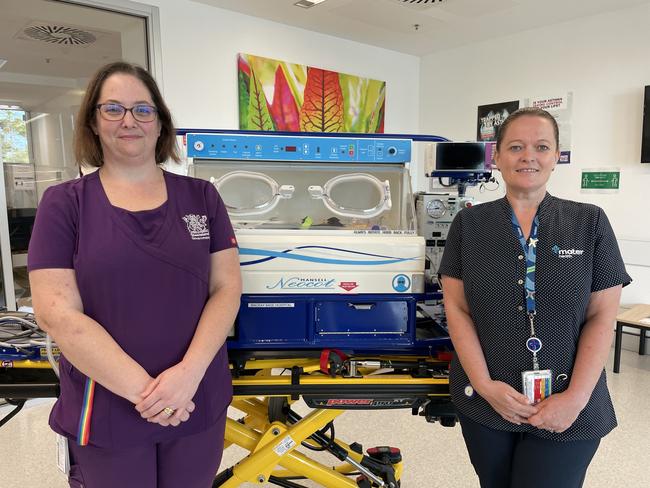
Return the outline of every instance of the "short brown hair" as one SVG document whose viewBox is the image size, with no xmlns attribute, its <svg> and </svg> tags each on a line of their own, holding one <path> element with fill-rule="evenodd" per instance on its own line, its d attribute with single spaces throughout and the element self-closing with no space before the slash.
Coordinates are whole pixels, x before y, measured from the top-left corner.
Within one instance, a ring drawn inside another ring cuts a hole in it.
<svg viewBox="0 0 650 488">
<path fill-rule="evenodd" d="M 138 79 L 147 87 L 156 108 L 161 129 L 155 150 L 155 159 L 157 164 L 161 164 L 170 159 L 176 162 L 181 162 L 176 141 L 176 134 L 171 114 L 163 99 L 159 89 L 153 77 L 143 67 L 122 61 L 107 64 L 99 69 L 90 80 L 77 116 L 74 138 L 74 153 L 79 164 L 96 167 L 101 167 L 103 163 L 103 152 L 99 138 L 94 131 L 96 112 L 96 107 L 103 84 L 112 75 L 118 73 L 130 75 Z"/>
<path fill-rule="evenodd" d="M 496 150 L 499 151 L 508 126 L 517 119 L 524 116 L 534 116 L 546 119 L 551 123 L 553 128 L 556 146 L 556 149 L 559 150 L 559 128 L 556 120 L 550 113 L 545 110 L 534 107 L 523 107 L 511 113 L 499 127 L 497 135 Z"/>
</svg>

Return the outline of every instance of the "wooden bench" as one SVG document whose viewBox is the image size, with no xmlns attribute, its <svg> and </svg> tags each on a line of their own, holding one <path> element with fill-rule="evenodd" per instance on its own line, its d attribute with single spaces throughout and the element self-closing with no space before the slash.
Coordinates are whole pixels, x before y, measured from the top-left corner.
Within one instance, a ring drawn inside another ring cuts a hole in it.
<svg viewBox="0 0 650 488">
<path fill-rule="evenodd" d="M 641 320 L 650 317 L 650 305 L 640 304 L 632 307 L 619 313 L 616 318 L 616 326 L 615 345 L 613 373 L 619 373 L 623 330 L 623 327 L 633 327 L 639 329 L 640 333 L 639 351 L 639 355 L 645 355 L 646 331 L 650 329 L 650 323 L 641 322 Z"/>
</svg>

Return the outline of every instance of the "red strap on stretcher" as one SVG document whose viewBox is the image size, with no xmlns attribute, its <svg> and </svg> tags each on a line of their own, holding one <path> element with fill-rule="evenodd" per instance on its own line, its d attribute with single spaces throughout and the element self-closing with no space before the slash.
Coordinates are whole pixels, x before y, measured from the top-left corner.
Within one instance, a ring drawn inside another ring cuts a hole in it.
<svg viewBox="0 0 650 488">
<path fill-rule="evenodd" d="M 320 370 L 325 374 L 330 375 L 331 371 L 329 366 L 330 360 L 331 355 L 334 354 L 340 358 L 341 362 L 346 361 L 349 357 L 344 353 L 337 349 L 325 349 L 321 352 L 320 359 Z"/>
</svg>

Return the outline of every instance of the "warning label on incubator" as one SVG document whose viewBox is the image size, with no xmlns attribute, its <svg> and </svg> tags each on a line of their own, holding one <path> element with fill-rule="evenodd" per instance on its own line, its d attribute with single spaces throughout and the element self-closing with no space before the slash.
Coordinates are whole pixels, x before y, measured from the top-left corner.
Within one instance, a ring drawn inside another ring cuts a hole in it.
<svg viewBox="0 0 650 488">
<path fill-rule="evenodd" d="M 279 442 L 277 446 L 273 449 L 275 453 L 279 456 L 283 456 L 287 452 L 297 445 L 291 436 L 287 436 Z"/>
<path fill-rule="evenodd" d="M 248 308 L 294 308 L 296 304 L 292 303 L 248 303 Z"/>
<path fill-rule="evenodd" d="M 358 230 L 354 230 L 354 234 L 361 235 L 417 235 L 417 231 L 405 230 L 383 230 L 379 229 L 375 230 L 374 229 L 366 230 L 362 230 L 356 229 Z"/>
<path fill-rule="evenodd" d="M 358 287 L 358 286 L 357 282 L 350 282 L 346 281 L 344 282 L 340 282 L 339 287 L 340 287 L 347 291 L 350 291 Z"/>
</svg>

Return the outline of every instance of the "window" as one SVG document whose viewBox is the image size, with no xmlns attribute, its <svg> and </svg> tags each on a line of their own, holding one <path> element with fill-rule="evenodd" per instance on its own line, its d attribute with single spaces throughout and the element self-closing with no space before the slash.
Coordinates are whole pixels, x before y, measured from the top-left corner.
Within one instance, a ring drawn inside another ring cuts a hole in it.
<svg viewBox="0 0 650 488">
<path fill-rule="evenodd" d="M 18 107 L 0 105 L 0 140 L 2 145 L 1 150 L 2 158 L 5 163 L 17 163 L 30 164 L 28 140 L 28 132 L 26 120 L 28 116 L 27 112 Z"/>
</svg>

